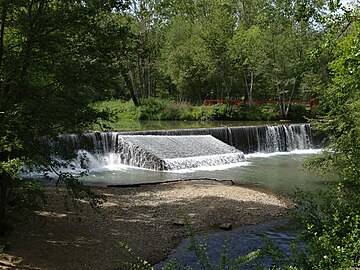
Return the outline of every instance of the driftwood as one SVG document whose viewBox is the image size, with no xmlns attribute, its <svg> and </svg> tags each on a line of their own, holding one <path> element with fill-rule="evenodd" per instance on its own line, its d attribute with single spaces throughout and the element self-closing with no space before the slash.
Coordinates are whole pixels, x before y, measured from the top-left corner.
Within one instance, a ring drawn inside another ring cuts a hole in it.
<svg viewBox="0 0 360 270">
<path fill-rule="evenodd" d="M 144 183 L 124 184 L 117 184 L 107 185 L 107 187 L 118 188 L 140 187 L 143 186 L 158 185 L 163 184 L 180 182 L 197 181 L 212 181 L 224 183 L 229 183 L 232 185 L 234 185 L 234 181 L 232 180 L 225 180 L 209 178 L 200 178 L 198 179 L 181 179 L 164 181 L 152 182 Z"/>
</svg>

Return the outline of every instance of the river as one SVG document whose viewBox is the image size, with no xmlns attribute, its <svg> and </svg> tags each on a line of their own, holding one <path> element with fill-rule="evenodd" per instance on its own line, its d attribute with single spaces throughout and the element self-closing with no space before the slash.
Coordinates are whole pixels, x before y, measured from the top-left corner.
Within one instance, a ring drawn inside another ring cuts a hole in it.
<svg viewBox="0 0 360 270">
<path fill-rule="evenodd" d="M 113 132 L 90 132 L 80 136 L 76 134 L 65 134 L 60 138 L 65 142 L 61 147 L 70 143 L 78 151 L 78 158 L 73 162 L 77 170 L 85 164 L 89 173 L 81 178 L 85 184 L 102 186 L 111 185 L 126 185 L 186 179 L 205 179 L 232 180 L 235 185 L 243 185 L 273 193 L 284 195 L 292 194 L 298 188 L 309 191 L 320 190 L 326 182 L 336 180 L 332 175 L 319 176 L 301 167 L 305 159 L 315 155 L 321 154 L 321 149 L 317 148 L 312 136 L 310 126 L 306 124 L 288 125 L 255 125 L 249 126 L 236 122 L 217 123 L 215 129 L 213 122 L 210 126 L 197 126 L 193 128 L 186 124 L 179 126 L 185 129 L 173 129 L 175 122 L 162 123 L 162 128 L 146 123 L 153 130 L 147 131 Z M 167 157 L 185 159 L 177 153 L 180 149 L 179 145 L 183 146 L 186 151 L 193 151 L 194 144 L 198 139 L 200 143 L 209 143 L 210 148 L 222 147 L 222 143 L 228 145 L 224 148 L 227 152 L 229 145 L 234 148 L 230 152 L 242 151 L 246 153 L 241 161 L 218 164 L 211 166 L 207 163 L 183 169 L 161 170 L 152 170 L 142 166 L 147 159 L 160 156 L 165 161 Z M 247 254 L 255 249 L 264 247 L 263 237 L 267 237 L 280 246 L 283 252 L 289 252 L 289 243 L 296 236 L 296 232 L 288 229 L 286 221 L 278 221 L 256 226 L 251 226 L 234 230 L 230 234 L 231 240 L 229 244 L 232 254 Z M 170 255 L 179 261 L 196 269 L 196 256 L 192 252 L 187 252 L 188 240 L 186 240 Z M 208 237 L 209 255 L 212 260 L 220 257 L 222 244 L 229 236 L 221 232 Z M 186 145 L 186 136 L 193 139 L 191 145 Z M 123 165 L 134 161 L 137 166 Z M 220 142 L 214 142 L 214 138 L 209 139 L 209 135 L 213 136 Z M 143 159 L 142 154 L 153 154 Z M 146 138 L 146 143 L 137 141 Z M 145 126 L 140 126 L 138 130 L 143 130 Z M 126 147 L 127 156 L 123 158 Z M 122 143 L 128 139 L 127 145 Z M 160 141 L 157 136 L 162 136 Z M 161 265 L 155 268 L 160 269 Z M 267 264 L 272 262 L 268 260 Z"/>
</svg>

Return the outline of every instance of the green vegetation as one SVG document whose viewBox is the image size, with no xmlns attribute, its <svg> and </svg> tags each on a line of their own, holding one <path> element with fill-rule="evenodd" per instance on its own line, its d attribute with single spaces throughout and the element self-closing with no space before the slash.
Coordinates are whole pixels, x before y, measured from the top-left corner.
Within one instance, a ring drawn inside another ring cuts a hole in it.
<svg viewBox="0 0 360 270">
<path fill-rule="evenodd" d="M 103 101 L 95 103 L 93 107 L 101 111 L 107 111 L 112 117 L 108 120 L 100 120 L 91 128 L 95 130 L 100 128 L 102 130 L 120 130 L 127 127 L 131 127 L 136 128 L 136 121 L 143 120 L 149 120 L 160 121 L 164 120 L 183 121 L 200 121 L 207 122 L 216 120 L 233 121 L 272 121 L 282 119 L 278 104 L 265 105 L 261 105 L 257 107 L 250 108 L 242 104 L 241 106 L 225 104 L 218 104 L 210 106 L 192 105 L 187 102 L 177 102 L 165 99 L 149 98 L 143 101 L 141 105 L 137 107 L 132 101 L 127 102 L 119 100 Z M 308 118 L 314 117 L 314 111 L 306 110 L 303 105 L 294 105 L 289 112 L 289 119 L 294 120 L 304 121 Z"/>
<path fill-rule="evenodd" d="M 109 44 L 105 42 L 110 28 L 121 43 L 128 30 L 121 21 L 114 22 L 111 18 L 112 11 L 120 11 L 124 8 L 120 3 L 109 1 L 101 4 L 94 0 L 88 3 L 75 1 L 18 1 L 2 0 L 0 6 L 0 196 L 0 221 L 7 219 L 17 205 L 24 209 L 28 209 L 37 202 L 36 196 L 41 194 L 38 187 L 19 178 L 18 171 L 24 164 L 29 168 L 36 167 L 44 172 L 55 171 L 59 164 L 51 158 L 52 148 L 43 140 L 44 136 L 51 137 L 63 132 L 81 130 L 100 119 L 108 116 L 106 111 L 102 112 L 94 110 L 89 104 L 104 96 L 118 76 L 118 68 L 115 64 L 115 59 L 109 55 Z M 77 189 L 76 179 L 60 175 L 59 181 L 73 184 L 70 186 Z M 120 43 L 113 43 L 111 49 L 119 49 Z"/>
<path fill-rule="evenodd" d="M 350 15 L 347 25 L 340 24 L 344 34 L 334 41 L 330 41 L 331 48 L 334 58 L 330 65 L 333 76 L 333 80 L 323 93 L 324 110 L 326 114 L 317 127 L 320 131 L 327 134 L 329 141 L 329 151 L 324 155 L 314 160 L 308 161 L 308 165 L 328 171 L 330 170 L 340 175 L 341 183 L 322 194 L 306 195 L 298 198 L 300 221 L 305 229 L 302 238 L 308 245 L 300 265 L 305 269 L 350 269 L 360 267 L 359 253 L 360 249 L 360 205 L 358 197 L 360 190 L 360 142 L 359 138 L 360 132 L 360 87 L 359 83 L 360 79 L 360 15 L 358 11 Z"/>
<path fill-rule="evenodd" d="M 83 131 L 100 124 L 102 129 L 116 129 L 109 120 L 118 117 L 119 121 L 139 119 L 208 121 L 220 119 L 227 120 L 265 120 L 309 117 L 302 108 L 294 106 L 285 100 L 304 99 L 319 99 L 321 103 L 319 128 L 329 139 L 329 152 L 310 164 L 336 172 L 342 179 L 341 183 L 319 201 L 315 199 L 320 195 L 298 197 L 297 205 L 307 247 L 293 267 L 308 269 L 339 269 L 359 267 L 360 225 L 358 196 L 360 189 L 360 101 L 359 96 L 360 66 L 359 7 L 348 10 L 342 8 L 339 0 L 300 1 L 290 0 L 182 0 L 166 1 L 144 0 L 129 1 L 105 0 L 36 0 L 22 1 L 0 0 L 0 233 L 5 234 L 11 230 L 10 218 L 25 210 L 32 209 L 43 199 L 41 186 L 21 179 L 17 173 L 23 167 L 56 173 L 61 164 L 52 158 L 53 150 L 44 138 L 54 137 L 60 133 Z M 240 108 L 224 105 L 207 107 L 189 105 L 200 104 L 205 99 L 271 99 L 284 100 L 278 108 L 273 106 Z M 97 203 L 103 200 L 72 175 L 58 173 L 58 183 L 67 185 L 70 195 Z M 107 101 L 117 99 L 131 102 Z"/>
</svg>

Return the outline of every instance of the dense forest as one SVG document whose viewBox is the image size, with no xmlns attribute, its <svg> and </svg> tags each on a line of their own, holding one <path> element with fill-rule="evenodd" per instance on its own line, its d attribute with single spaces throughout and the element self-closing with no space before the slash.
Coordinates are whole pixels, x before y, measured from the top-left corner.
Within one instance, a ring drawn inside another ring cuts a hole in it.
<svg viewBox="0 0 360 270">
<path fill-rule="evenodd" d="M 322 215 L 314 215 L 308 221 L 316 224 L 309 233 L 314 249 L 326 237 L 329 249 L 344 241 L 344 251 L 354 250 L 345 256 L 335 249 L 330 251 L 344 259 L 342 267 L 358 266 L 359 235 L 358 203 L 354 205 L 359 187 L 359 103 L 360 45 L 359 4 L 354 2 L 351 8 L 343 7 L 339 0 L 126 0 L 0 0 L 0 219 L 18 202 L 32 204 L 38 190 L 34 183 L 22 183 L 16 173 L 24 164 L 41 166 L 46 170 L 57 165 L 39 138 L 55 135 L 63 132 L 84 130 L 100 119 L 108 119 L 112 114 L 107 110 L 98 110 L 94 103 L 112 99 L 131 100 L 138 107 L 151 98 L 165 99 L 174 102 L 201 104 L 204 99 L 275 99 L 279 100 L 318 99 L 322 105 L 322 119 L 320 127 L 329 137 L 332 149 L 327 156 L 312 163 L 320 167 L 329 166 L 345 180 L 336 201 L 332 201 L 332 208 L 323 209 Z M 332 269 L 329 262 L 314 255 L 313 262 L 319 264 L 318 269 Z M 284 102 L 280 112 L 285 115 L 289 112 L 290 102 Z M 343 237 L 349 230 L 356 239 Z M 71 182 L 74 188 L 82 187 L 80 182 Z M 329 231 L 339 236 L 336 240 L 330 238 Z M 345 229 L 339 225 L 339 220 L 346 220 Z M 326 232 L 322 239 L 318 237 L 318 231 Z M 86 195 L 96 199 L 88 189 Z M 352 198 L 351 204 L 344 198 Z M 325 216 L 329 219 L 319 221 Z"/>
</svg>

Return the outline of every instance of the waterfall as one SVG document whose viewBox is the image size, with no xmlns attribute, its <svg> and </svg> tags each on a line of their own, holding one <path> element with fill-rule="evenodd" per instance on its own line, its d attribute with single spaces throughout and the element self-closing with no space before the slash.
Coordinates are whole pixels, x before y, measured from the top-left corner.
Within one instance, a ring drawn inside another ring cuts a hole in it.
<svg viewBox="0 0 360 270">
<path fill-rule="evenodd" d="M 242 152 L 209 135 L 172 136 L 146 135 L 124 135 L 119 137 L 118 145 L 119 155 L 122 164 L 146 168 L 156 170 L 175 170 L 235 163 L 241 162 L 244 157 Z"/>
<path fill-rule="evenodd" d="M 191 168 L 202 166 L 210 166 L 240 162 L 244 153 L 265 152 L 281 152 L 299 149 L 309 149 L 313 147 L 313 141 L 310 124 L 291 124 L 293 125 L 228 127 L 189 129 L 142 131 L 126 132 L 90 132 L 78 135 L 74 134 L 61 134 L 58 139 L 58 153 L 67 153 L 71 152 L 82 156 L 78 162 L 83 167 L 91 166 L 97 161 L 101 164 L 122 164 L 141 167 L 156 170 L 167 170 Z"/>
<path fill-rule="evenodd" d="M 241 150 L 245 153 L 264 152 L 268 153 L 273 152 L 284 152 L 299 149 L 309 149 L 313 148 L 313 141 L 311 132 L 311 128 L 309 124 L 295 124 L 293 125 L 263 126 L 237 127 L 231 127 L 232 140 L 230 144 Z"/>
<path fill-rule="evenodd" d="M 146 131 L 126 132 L 122 132 L 118 134 L 131 135 L 167 135 L 171 136 L 186 135 L 210 135 L 224 142 L 237 148 L 245 153 L 264 152 L 279 152 L 290 151 L 298 149 L 309 149 L 313 147 L 313 142 L 310 124 L 291 124 L 293 125 L 261 126 L 250 126 L 230 127 L 210 128 L 188 129 L 166 130 Z"/>
</svg>

